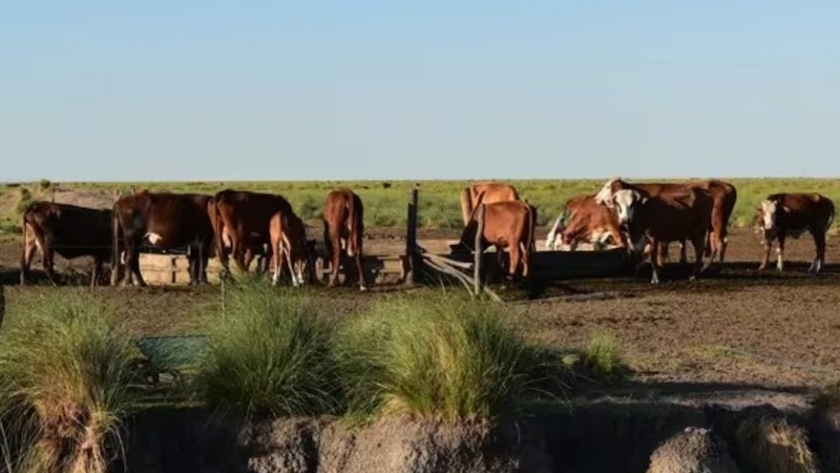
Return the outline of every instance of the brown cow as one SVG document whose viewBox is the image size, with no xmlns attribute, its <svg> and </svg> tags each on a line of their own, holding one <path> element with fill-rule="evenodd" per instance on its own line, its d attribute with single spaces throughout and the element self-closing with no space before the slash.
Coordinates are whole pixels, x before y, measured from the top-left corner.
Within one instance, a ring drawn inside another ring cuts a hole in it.
<svg viewBox="0 0 840 473">
<path fill-rule="evenodd" d="M 215 203 L 214 230 L 216 252 L 225 273 L 230 276 L 229 260 L 228 255 L 232 255 L 240 271 L 247 272 L 255 255 L 264 255 L 268 258 L 271 254 L 269 227 L 270 219 L 278 212 L 293 213 L 291 205 L 284 197 L 274 194 L 226 189 L 217 193 L 213 198 Z M 224 251 L 229 245 L 230 251 Z"/>
<path fill-rule="evenodd" d="M 714 250 L 710 260 L 703 264 L 703 256 L 707 233 L 711 224 L 712 209 L 714 202 L 710 192 L 701 188 L 688 188 L 680 193 L 661 193 L 653 197 L 647 196 L 637 190 L 623 189 L 616 192 L 612 199 L 618 216 L 619 224 L 627 227 L 631 242 L 637 251 L 642 251 L 646 244 L 650 245 L 649 255 L 652 268 L 652 284 L 658 284 L 661 261 L 660 245 L 665 242 L 690 240 L 695 250 L 695 265 L 693 279 L 697 277 L 708 267 L 715 255 Z"/>
<path fill-rule="evenodd" d="M 826 234 L 833 223 L 835 211 L 833 201 L 822 195 L 815 193 L 779 193 L 769 195 L 758 207 L 758 216 L 760 227 L 763 232 L 764 254 L 759 270 L 766 269 L 773 240 L 778 239 L 777 256 L 777 267 L 779 271 L 783 270 L 783 257 L 785 240 L 787 236 L 797 238 L 806 231 L 810 232 L 814 240 L 816 248 L 816 256 L 808 271 L 818 274 L 821 270 L 824 263 L 826 246 Z"/>
<path fill-rule="evenodd" d="M 485 182 L 483 183 L 477 183 L 463 189 L 460 194 L 460 199 L 463 222 L 465 226 L 469 224 L 471 216 L 474 210 L 481 203 L 490 203 L 506 201 L 519 201 L 520 199 L 518 192 L 513 186 L 505 183 L 495 182 Z"/>
<path fill-rule="evenodd" d="M 194 285 L 207 281 L 206 270 L 208 257 L 212 254 L 213 228 L 208 212 L 211 196 L 199 194 L 152 193 L 145 190 L 119 198 L 113 207 L 112 240 L 115 266 L 119 266 L 120 239 L 124 245 L 125 263 L 128 269 L 124 284 L 134 284 L 135 275 L 140 286 L 146 285 L 139 268 L 139 249 L 144 243 L 163 250 L 175 250 L 187 247 L 189 265 L 190 283 Z M 112 270 L 112 285 L 118 285 L 118 270 Z"/>
<path fill-rule="evenodd" d="M 707 190 L 712 196 L 714 203 L 711 213 L 711 225 L 705 244 L 706 252 L 705 256 L 709 256 L 713 250 L 719 253 L 721 263 L 723 261 L 728 243 L 728 223 L 734 208 L 737 198 L 737 191 L 733 185 L 719 180 L 705 180 L 680 183 L 629 183 L 618 178 L 611 178 L 595 196 L 597 202 L 611 207 L 611 197 L 617 191 L 623 189 L 636 190 L 647 196 L 652 197 L 662 194 L 673 193 L 682 194 L 686 189 L 697 188 Z M 680 262 L 687 262 L 685 240 L 679 241 L 680 246 Z M 661 255 L 668 259 L 667 245 L 661 245 Z"/>
<path fill-rule="evenodd" d="M 498 254 L 507 249 L 510 255 L 510 264 L 508 270 L 508 277 L 514 280 L 521 262 L 522 272 L 522 278 L 527 278 L 530 273 L 530 261 L 531 251 L 534 245 L 537 211 L 535 207 L 522 201 L 504 201 L 484 204 L 484 230 L 482 236 L 482 247 L 495 246 Z M 474 208 L 470 216 L 469 222 L 463 231 L 458 244 L 474 251 L 475 238 L 478 227 L 477 212 L 482 206 Z"/>
<path fill-rule="evenodd" d="M 276 286 L 279 281 L 283 263 L 287 263 L 293 286 L 297 287 L 310 280 L 314 263 L 312 259 L 312 253 L 307 240 L 305 226 L 302 220 L 295 213 L 279 211 L 270 218 L 269 230 L 273 255 L 271 259 L 274 269 L 272 284 Z M 303 278 L 306 272 L 307 277 Z"/>
<path fill-rule="evenodd" d="M 598 204 L 593 193 L 589 195 L 577 196 L 566 201 L 563 211 L 555 222 L 546 239 L 546 248 L 550 250 L 556 250 L 565 245 L 569 246 L 570 250 L 574 251 L 580 242 L 589 242 L 599 249 L 610 240 L 619 247 L 626 248 L 627 244 L 625 236 L 621 231 L 616 213 L 604 206 Z"/>
<path fill-rule="evenodd" d="M 362 262 L 363 256 L 364 212 L 363 204 L 359 196 L 347 188 L 330 191 L 326 198 L 324 216 L 324 239 L 332 269 L 329 281 L 329 287 L 335 286 L 338 276 L 338 270 L 342 257 L 342 247 L 346 248 L 348 256 L 354 258 L 361 292 L 367 290 Z"/>
<path fill-rule="evenodd" d="M 111 209 L 94 209 L 65 204 L 46 202 L 34 202 L 28 206 L 22 217 L 23 246 L 21 260 L 21 284 L 26 284 L 30 266 L 36 250 L 40 250 L 45 271 L 51 283 L 55 286 L 54 253 L 58 253 L 62 258 L 72 259 L 82 256 L 93 256 L 94 264 L 91 279 L 91 287 L 99 283 L 103 263 L 111 257 L 112 242 L 111 237 Z"/>
</svg>

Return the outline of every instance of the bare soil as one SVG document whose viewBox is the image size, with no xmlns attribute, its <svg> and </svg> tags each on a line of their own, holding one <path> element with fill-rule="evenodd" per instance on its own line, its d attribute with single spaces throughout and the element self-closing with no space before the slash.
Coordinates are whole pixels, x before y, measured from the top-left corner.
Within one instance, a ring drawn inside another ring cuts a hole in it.
<svg viewBox="0 0 840 473">
<path fill-rule="evenodd" d="M 726 264 L 693 283 L 686 279 L 686 271 L 677 264 L 667 266 L 663 284 L 650 286 L 648 272 L 633 278 L 592 279 L 559 281 L 536 289 L 498 289 L 512 310 L 525 312 L 525 329 L 546 340 L 562 346 L 582 346 L 592 334 L 604 331 L 614 334 L 644 390 L 628 389 L 610 395 L 637 396 L 684 396 L 690 392 L 709 400 L 722 399 L 729 404 L 771 402 L 778 407 L 803 403 L 802 394 L 840 377 L 840 239 L 829 239 L 828 264 L 820 277 L 805 274 L 814 253 L 813 243 L 808 235 L 788 243 L 785 272 L 756 270 L 762 250 L 757 237 L 750 231 L 732 231 Z M 221 300 L 219 286 L 201 287 L 97 288 L 110 303 L 116 304 L 132 332 L 139 334 L 165 334 L 201 332 L 201 315 L 217 308 Z M 66 289 L 39 286 L 19 287 L 16 280 L 20 248 L 17 242 L 0 243 L 0 271 L 7 286 L 7 313 L 11 315 L 33 297 L 50 297 Z M 369 293 L 359 293 L 356 288 L 306 288 L 330 311 L 340 318 L 361 310 L 384 293 L 434 291 L 381 286 Z M 405 251 L 400 229 L 373 229 L 368 230 L 367 251 L 384 254 Z M 446 239 L 457 239 L 457 233 L 422 230 L 419 239 L 428 248 L 446 248 Z M 70 262 L 59 260 L 59 268 L 66 273 L 88 271 L 90 262 L 82 259 Z M 676 245 L 670 249 L 674 261 L 678 253 Z"/>
</svg>

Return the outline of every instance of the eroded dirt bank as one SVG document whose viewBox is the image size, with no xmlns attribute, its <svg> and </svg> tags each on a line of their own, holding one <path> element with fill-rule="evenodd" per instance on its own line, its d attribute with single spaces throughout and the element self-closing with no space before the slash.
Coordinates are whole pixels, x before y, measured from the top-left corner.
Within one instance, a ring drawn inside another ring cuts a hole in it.
<svg viewBox="0 0 840 473">
<path fill-rule="evenodd" d="M 479 426 L 448 426 L 431 422 L 416 422 L 398 419 L 383 420 L 364 427 L 353 428 L 336 419 L 289 419 L 248 422 L 211 414 L 203 410 L 167 409 L 148 411 L 132 420 L 128 427 L 128 471 L 139 473 L 210 472 L 216 473 L 273 472 L 313 473 L 342 472 L 352 473 L 537 472 L 661 472 L 662 459 L 674 457 L 657 452 L 657 465 L 649 470 L 652 452 L 676 436 L 683 435 L 687 427 L 706 428 L 741 472 L 757 472 L 755 459 L 737 436 L 748 422 L 777 419 L 794 429 L 800 427 L 814 461 L 814 467 L 828 473 L 840 471 L 840 413 L 806 409 L 778 410 L 769 405 L 738 409 L 714 405 L 697 406 L 657 403 L 601 401 L 504 424 L 492 429 Z M 781 451 L 788 447 L 771 435 L 765 447 Z M 666 471 L 690 471 L 674 467 Z"/>
</svg>

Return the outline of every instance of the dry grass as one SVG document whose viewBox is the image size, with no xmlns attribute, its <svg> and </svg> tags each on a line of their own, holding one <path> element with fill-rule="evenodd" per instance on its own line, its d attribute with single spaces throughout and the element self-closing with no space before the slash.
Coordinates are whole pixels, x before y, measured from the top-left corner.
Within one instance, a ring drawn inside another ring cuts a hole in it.
<svg viewBox="0 0 840 473">
<path fill-rule="evenodd" d="M 752 417 L 741 422 L 736 429 L 734 436 L 741 461 L 753 471 L 767 473 L 814 473 L 818 472 L 817 460 L 808 445 L 808 434 L 802 427 L 791 424 L 781 417 Z"/>
</svg>

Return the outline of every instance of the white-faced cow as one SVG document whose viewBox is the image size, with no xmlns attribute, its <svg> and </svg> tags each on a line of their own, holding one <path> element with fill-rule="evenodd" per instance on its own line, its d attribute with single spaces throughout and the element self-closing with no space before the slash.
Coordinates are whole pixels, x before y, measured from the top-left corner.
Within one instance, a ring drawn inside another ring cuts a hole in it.
<svg viewBox="0 0 840 473">
<path fill-rule="evenodd" d="M 706 237 L 710 224 L 713 200 L 708 191 L 698 188 L 689 188 L 680 193 L 663 193 L 653 197 L 636 190 L 625 189 L 615 192 L 612 199 L 620 225 L 627 227 L 631 242 L 637 251 L 642 252 L 646 245 L 650 245 L 649 255 L 652 268 L 651 284 L 659 283 L 659 271 L 661 267 L 661 259 L 660 245 L 667 242 L 686 240 L 691 242 L 695 250 L 695 265 L 693 279 L 699 276 L 703 270 L 707 268 L 711 260 L 703 264 L 703 255 Z"/>
<path fill-rule="evenodd" d="M 817 193 L 779 193 L 769 195 L 761 203 L 757 210 L 760 227 L 763 233 L 764 255 L 759 270 L 763 270 L 767 267 L 773 239 L 778 240 L 777 255 L 777 269 L 781 271 L 784 266 L 783 257 L 786 236 L 797 238 L 806 231 L 812 234 L 816 248 L 816 255 L 808 271 L 815 273 L 819 273 L 824 265 L 826 245 L 826 234 L 833 222 L 835 213 L 833 201 Z"/>
</svg>

